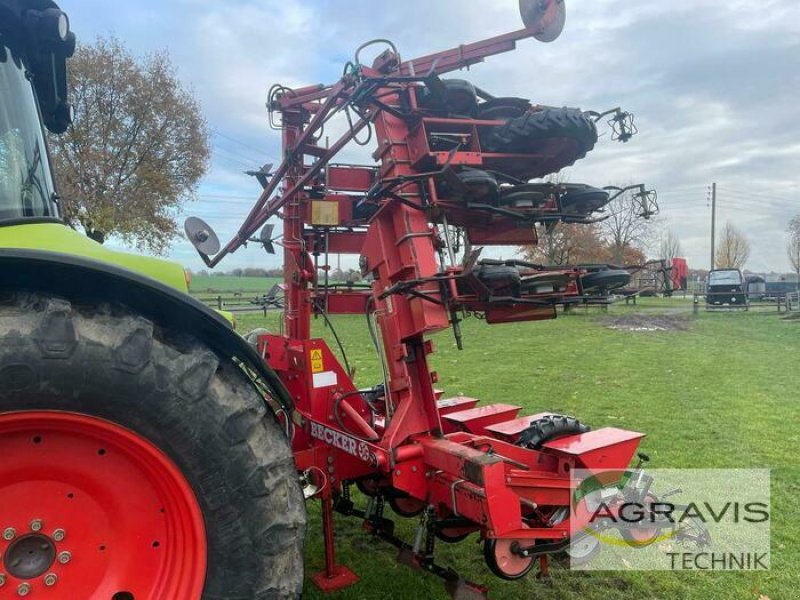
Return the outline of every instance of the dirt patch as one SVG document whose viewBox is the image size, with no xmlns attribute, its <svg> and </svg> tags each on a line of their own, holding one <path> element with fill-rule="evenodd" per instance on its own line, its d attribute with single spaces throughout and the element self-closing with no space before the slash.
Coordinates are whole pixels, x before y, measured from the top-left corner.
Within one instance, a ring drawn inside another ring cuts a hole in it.
<svg viewBox="0 0 800 600">
<path fill-rule="evenodd" d="M 602 321 L 609 329 L 637 332 L 687 331 L 691 329 L 691 319 L 682 315 L 675 315 L 663 314 L 659 315 L 641 314 L 630 314 L 622 316 L 607 318 Z"/>
</svg>

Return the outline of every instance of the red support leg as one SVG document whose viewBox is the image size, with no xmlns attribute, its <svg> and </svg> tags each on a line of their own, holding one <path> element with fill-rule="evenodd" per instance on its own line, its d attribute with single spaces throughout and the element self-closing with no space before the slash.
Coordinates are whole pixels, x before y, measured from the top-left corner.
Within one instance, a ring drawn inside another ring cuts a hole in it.
<svg viewBox="0 0 800 600">
<path fill-rule="evenodd" d="M 329 492 L 323 492 L 322 503 L 323 532 L 325 548 L 325 570 L 312 575 L 311 578 L 315 585 L 323 592 L 330 592 L 345 588 L 355 583 L 359 580 L 358 576 L 345 566 L 336 564 L 334 527 L 333 518 L 333 502 Z"/>
</svg>

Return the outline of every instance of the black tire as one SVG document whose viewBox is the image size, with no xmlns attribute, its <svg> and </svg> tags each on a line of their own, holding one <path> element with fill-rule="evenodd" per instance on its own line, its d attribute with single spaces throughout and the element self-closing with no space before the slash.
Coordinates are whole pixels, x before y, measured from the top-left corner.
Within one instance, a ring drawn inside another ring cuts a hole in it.
<svg viewBox="0 0 800 600">
<path fill-rule="evenodd" d="M 475 87 L 468 81 L 460 79 L 442 79 L 441 84 L 441 90 L 437 93 L 426 87 L 420 95 L 419 105 L 424 108 L 442 111 L 454 116 L 473 117 L 477 114 L 478 105 Z"/>
<path fill-rule="evenodd" d="M 523 431 L 519 438 L 518 445 L 539 451 L 544 443 L 565 436 L 585 433 L 591 430 L 591 427 L 583 424 L 577 419 L 571 416 L 557 415 L 550 415 L 533 421 L 527 429 Z"/>
<path fill-rule="evenodd" d="M 458 179 L 466 186 L 467 191 L 462 200 L 486 203 L 494 203 L 498 197 L 499 191 L 499 187 L 496 178 L 488 172 L 477 169 L 465 169 L 457 174 Z"/>
<path fill-rule="evenodd" d="M 595 292 L 605 292 L 623 287 L 629 284 L 631 279 L 631 275 L 628 271 L 617 269 L 606 270 L 588 274 L 581 276 L 580 281 L 582 289 L 584 293 Z"/>
<path fill-rule="evenodd" d="M 543 154 L 543 158 L 529 161 L 527 165 L 514 173 L 516 176 L 528 178 L 540 177 L 560 170 L 575 163 L 593 149 L 597 141 L 597 130 L 594 122 L 579 109 L 569 108 L 546 108 L 536 111 L 530 111 L 519 117 L 508 120 L 504 125 L 495 127 L 483 135 L 481 141 L 483 151 L 498 153 Z"/>
<path fill-rule="evenodd" d="M 519 271 L 516 267 L 503 265 L 495 265 L 481 264 L 477 271 L 477 276 L 481 283 L 489 289 L 492 295 L 497 296 L 506 296 L 519 297 L 520 291 L 521 276 Z"/>
<path fill-rule="evenodd" d="M 552 191 L 546 185 L 538 184 L 521 184 L 501 190 L 497 203 L 499 206 L 507 206 L 515 208 L 536 208 L 540 207 L 546 203 L 552 195 Z"/>
<path fill-rule="evenodd" d="M 530 101 L 526 99 L 513 97 L 501 97 L 494 98 L 478 105 L 478 118 L 481 120 L 506 120 L 523 116 L 531 107 Z"/>
<path fill-rule="evenodd" d="M 582 184 L 567 184 L 565 193 L 560 198 L 561 209 L 564 214 L 573 215 L 584 217 L 588 216 L 592 213 L 598 211 L 609 203 L 609 192 L 605 190 Z"/>
<path fill-rule="evenodd" d="M 232 362 L 215 354 L 188 335 L 161 329 L 148 320 L 117 306 L 75 306 L 65 300 L 42 295 L 20 293 L 0 298 L 0 413 L 28 410 L 61 410 L 105 419 L 135 432 L 163 451 L 175 463 L 193 489 L 204 518 L 208 549 L 208 562 L 203 600 L 300 598 L 303 581 L 303 543 L 306 516 L 304 502 L 290 448 L 280 426 L 243 372 Z"/>
</svg>

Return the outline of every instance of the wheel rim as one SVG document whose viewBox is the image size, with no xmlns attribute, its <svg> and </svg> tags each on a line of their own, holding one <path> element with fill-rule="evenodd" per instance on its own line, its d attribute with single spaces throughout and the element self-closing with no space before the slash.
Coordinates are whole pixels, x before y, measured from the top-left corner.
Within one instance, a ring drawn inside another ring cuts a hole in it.
<svg viewBox="0 0 800 600">
<path fill-rule="evenodd" d="M 633 523 L 624 529 L 624 536 L 629 544 L 633 546 L 647 546 L 657 541 L 662 531 L 657 527 L 647 527 L 640 524 Z M 645 505 L 648 509 L 648 513 L 652 513 L 652 505 L 658 501 L 656 497 L 648 494 L 645 500 Z"/>
<path fill-rule="evenodd" d="M 206 574 L 206 539 L 201 509 L 191 488 L 176 465 L 153 444 L 130 430 L 98 418 L 66 412 L 32 411 L 0 414 L 0 566 L 0 573 L 5 575 L 4 587 L 19 590 L 21 585 L 38 598 L 102 598 L 112 600 L 148 600 L 152 598 L 200 598 Z"/>
<path fill-rule="evenodd" d="M 599 547 L 600 543 L 596 538 L 587 535 L 587 536 L 580 540 L 571 542 L 566 552 L 572 561 L 579 561 L 584 560 L 591 556 Z"/>
<path fill-rule="evenodd" d="M 515 540 L 502 539 L 490 540 L 489 557 L 493 564 L 491 569 L 498 575 L 506 579 L 516 579 L 525 576 L 531 568 L 534 560 L 533 556 L 526 557 L 522 556 L 518 553 L 519 542 Z"/>
</svg>

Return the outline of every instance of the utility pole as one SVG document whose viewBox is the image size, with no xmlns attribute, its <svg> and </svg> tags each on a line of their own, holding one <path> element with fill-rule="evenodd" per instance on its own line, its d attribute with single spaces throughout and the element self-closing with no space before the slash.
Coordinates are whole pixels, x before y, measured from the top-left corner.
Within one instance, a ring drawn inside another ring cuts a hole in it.
<svg viewBox="0 0 800 600">
<path fill-rule="evenodd" d="M 715 250 L 716 230 L 715 232 L 716 224 L 716 184 L 714 181 L 711 188 L 711 205 L 712 209 L 711 222 L 711 257 L 710 268 L 712 271 L 715 267 Z"/>
</svg>

